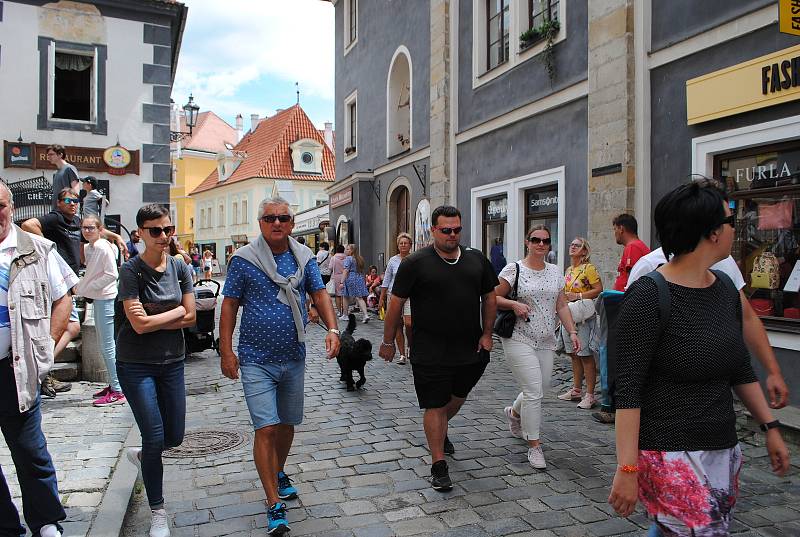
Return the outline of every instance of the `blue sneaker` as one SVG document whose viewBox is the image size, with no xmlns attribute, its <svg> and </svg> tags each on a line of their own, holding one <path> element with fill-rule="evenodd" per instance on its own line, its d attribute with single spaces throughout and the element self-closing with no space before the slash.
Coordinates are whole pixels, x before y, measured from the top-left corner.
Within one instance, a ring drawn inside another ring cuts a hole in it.
<svg viewBox="0 0 800 537">
<path fill-rule="evenodd" d="M 297 489 L 291 484 L 291 480 L 285 472 L 279 471 L 277 476 L 278 480 L 278 494 L 279 498 L 285 500 L 294 499 L 298 497 Z"/>
<path fill-rule="evenodd" d="M 290 530 L 286 515 L 286 504 L 282 503 L 276 503 L 275 505 L 269 508 L 267 513 L 268 525 L 267 532 L 268 534 L 279 535 L 286 533 Z"/>
</svg>

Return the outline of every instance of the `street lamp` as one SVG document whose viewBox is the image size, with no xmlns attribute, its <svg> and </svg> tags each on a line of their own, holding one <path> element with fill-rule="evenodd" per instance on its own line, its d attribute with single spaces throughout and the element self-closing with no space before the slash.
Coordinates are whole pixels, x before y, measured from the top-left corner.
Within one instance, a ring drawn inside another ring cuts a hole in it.
<svg viewBox="0 0 800 537">
<path fill-rule="evenodd" d="M 192 137 L 192 129 L 196 126 L 197 122 L 198 114 L 200 107 L 194 103 L 192 94 L 190 92 L 189 100 L 183 107 L 185 122 L 189 130 L 188 132 L 176 131 L 170 131 L 170 142 L 176 142 Z"/>
</svg>

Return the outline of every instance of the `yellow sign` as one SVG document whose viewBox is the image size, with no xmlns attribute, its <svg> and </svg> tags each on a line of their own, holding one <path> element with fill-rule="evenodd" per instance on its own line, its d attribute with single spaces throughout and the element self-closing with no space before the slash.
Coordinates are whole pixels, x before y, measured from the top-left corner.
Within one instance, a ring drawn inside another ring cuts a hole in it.
<svg viewBox="0 0 800 537">
<path fill-rule="evenodd" d="M 687 123 L 691 125 L 800 99 L 800 45 L 798 45 L 686 81 L 687 111 Z"/>
<path fill-rule="evenodd" d="M 121 169 L 127 167 L 131 161 L 131 156 L 128 150 L 120 146 L 114 146 L 105 150 L 103 156 L 103 160 L 110 168 L 117 169 Z"/>
<path fill-rule="evenodd" d="M 780 32 L 800 36 L 800 0 L 779 0 L 779 28 Z"/>
</svg>

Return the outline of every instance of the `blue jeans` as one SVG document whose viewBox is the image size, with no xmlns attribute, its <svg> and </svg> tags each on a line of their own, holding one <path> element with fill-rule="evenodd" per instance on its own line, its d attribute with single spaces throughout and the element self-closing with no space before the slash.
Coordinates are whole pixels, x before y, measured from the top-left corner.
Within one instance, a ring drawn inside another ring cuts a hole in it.
<svg viewBox="0 0 800 537">
<path fill-rule="evenodd" d="M 117 370 L 122 390 L 129 403 L 142 436 L 142 450 L 141 459 L 142 475 L 151 509 L 161 508 L 164 502 L 163 495 L 163 474 L 162 451 L 180 445 L 184 436 L 186 407 L 184 377 L 184 361 L 166 364 L 153 364 L 122 362 L 117 363 Z"/>
<path fill-rule="evenodd" d="M 22 496 L 24 518 L 33 535 L 38 537 L 40 528 L 48 524 L 56 524 L 60 531 L 59 522 L 67 517 L 59 499 L 56 474 L 41 427 L 40 397 L 39 396 L 29 410 L 20 413 L 12 364 L 10 358 L 0 360 L 0 427 L 13 459 Z M 25 535 L 25 530 L 21 525 L 18 512 L 11 499 L 11 495 L 1 468 L 0 469 L 0 537 L 20 537 Z"/>
<path fill-rule="evenodd" d="M 612 399 L 608 383 L 608 346 L 604 342 L 600 347 L 598 354 L 599 354 L 599 372 L 601 391 L 601 406 L 603 411 L 610 411 L 612 408 Z"/>
<path fill-rule="evenodd" d="M 115 355 L 114 324 L 114 315 L 115 299 L 95 299 L 93 302 L 97 344 L 100 351 L 104 359 L 108 373 L 109 385 L 113 391 L 120 393 L 121 389 L 117 373 Z"/>
</svg>

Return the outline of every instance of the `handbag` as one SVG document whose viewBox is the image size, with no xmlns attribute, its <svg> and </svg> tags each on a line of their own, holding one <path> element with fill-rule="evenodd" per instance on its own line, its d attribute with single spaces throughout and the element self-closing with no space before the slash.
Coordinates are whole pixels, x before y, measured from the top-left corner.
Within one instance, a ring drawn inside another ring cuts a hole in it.
<svg viewBox="0 0 800 537">
<path fill-rule="evenodd" d="M 772 299 L 755 298 L 751 298 L 750 303 L 757 316 L 774 316 L 774 308 Z"/>
<path fill-rule="evenodd" d="M 792 227 L 792 221 L 794 202 L 790 200 L 786 200 L 771 204 L 758 204 L 758 230 L 769 230 L 786 229 Z"/>
<path fill-rule="evenodd" d="M 326 285 L 326 289 L 329 295 L 335 296 L 336 294 L 336 283 L 333 278 L 331 278 Z"/>
<path fill-rule="evenodd" d="M 584 322 L 593 317 L 596 313 L 594 299 L 582 299 L 570 302 L 568 304 L 573 320 L 576 324 Z"/>
<path fill-rule="evenodd" d="M 777 289 L 779 286 L 779 263 L 777 257 L 771 252 L 764 252 L 755 258 L 753 269 L 751 273 L 751 281 L 750 286 L 754 288 L 765 289 Z"/>
<path fill-rule="evenodd" d="M 497 313 L 493 329 L 495 334 L 502 338 L 510 338 L 513 333 L 517 318 L 516 313 L 512 310 L 501 310 Z M 519 269 L 519 263 L 515 263 L 516 273 L 514 285 L 510 296 L 506 297 L 512 300 L 516 300 L 518 291 Z"/>
</svg>

